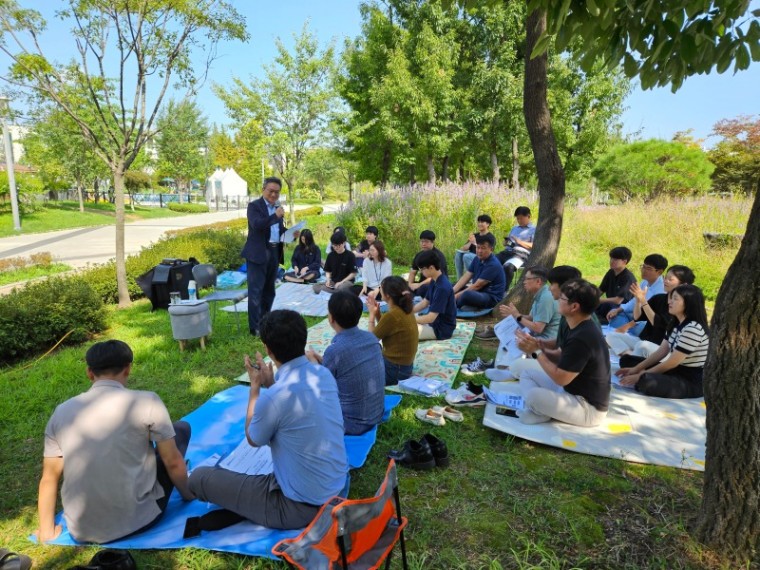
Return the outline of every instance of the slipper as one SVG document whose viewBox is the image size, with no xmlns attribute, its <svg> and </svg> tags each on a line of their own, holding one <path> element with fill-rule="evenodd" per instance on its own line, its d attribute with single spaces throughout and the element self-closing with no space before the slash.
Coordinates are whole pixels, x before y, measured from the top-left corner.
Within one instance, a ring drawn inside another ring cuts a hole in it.
<svg viewBox="0 0 760 570">
<path fill-rule="evenodd" d="M 424 422 L 439 426 L 445 425 L 445 420 L 442 414 L 437 412 L 432 409 L 416 409 L 415 414 L 416 418 Z"/>
<path fill-rule="evenodd" d="M 0 549 L 0 570 L 29 570 L 32 566 L 32 561 L 27 555 L 18 554 L 7 549 Z"/>
<path fill-rule="evenodd" d="M 431 410 L 441 415 L 446 419 L 456 422 L 462 422 L 464 418 L 463 414 L 459 411 L 449 406 L 434 406 Z"/>
</svg>

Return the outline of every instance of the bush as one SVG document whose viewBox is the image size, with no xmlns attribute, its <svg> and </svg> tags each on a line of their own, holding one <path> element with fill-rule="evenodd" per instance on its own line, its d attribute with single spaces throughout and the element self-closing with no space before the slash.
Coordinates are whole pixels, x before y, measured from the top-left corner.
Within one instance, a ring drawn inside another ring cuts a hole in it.
<svg viewBox="0 0 760 570">
<path fill-rule="evenodd" d="M 205 204 L 187 203 L 169 202 L 167 206 L 169 210 L 177 212 L 188 213 L 205 213 L 209 212 L 208 205 Z"/>
<path fill-rule="evenodd" d="M 316 206 L 297 210 L 296 213 L 297 217 L 300 218 L 308 216 L 321 215 L 324 209 L 320 206 Z"/>
<path fill-rule="evenodd" d="M 84 277 L 52 278 L 39 282 L 35 282 L 0 298 L 0 362 L 10 362 L 50 348 L 65 336 L 64 344 L 78 344 L 106 328 L 106 312 L 101 299 Z"/>
</svg>

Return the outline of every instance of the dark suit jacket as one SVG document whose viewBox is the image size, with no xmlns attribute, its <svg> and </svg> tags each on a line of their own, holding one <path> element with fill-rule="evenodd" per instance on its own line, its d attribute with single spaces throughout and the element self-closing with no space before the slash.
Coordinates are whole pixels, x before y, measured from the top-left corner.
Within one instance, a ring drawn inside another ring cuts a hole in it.
<svg viewBox="0 0 760 570">
<path fill-rule="evenodd" d="M 247 208 L 248 234 L 245 245 L 240 255 L 248 261 L 254 263 L 266 263 L 266 249 L 269 241 L 270 233 L 270 227 L 275 224 L 279 224 L 280 237 L 285 232 L 284 218 L 277 218 L 276 214 L 269 215 L 266 202 L 263 197 L 249 203 Z M 284 263 L 283 250 L 283 246 L 280 242 L 279 253 L 279 263 Z"/>
</svg>

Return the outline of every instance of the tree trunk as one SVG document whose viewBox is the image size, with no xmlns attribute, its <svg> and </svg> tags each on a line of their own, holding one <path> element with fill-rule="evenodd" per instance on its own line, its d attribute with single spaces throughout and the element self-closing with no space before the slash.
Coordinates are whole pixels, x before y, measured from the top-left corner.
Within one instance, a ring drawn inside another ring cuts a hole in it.
<svg viewBox="0 0 760 570">
<path fill-rule="evenodd" d="M 530 55 L 538 39 L 546 28 L 546 13 L 541 10 L 535 10 L 527 17 L 523 109 L 537 171 L 539 196 L 539 210 L 533 249 L 524 267 L 539 265 L 549 268 L 553 267 L 557 254 L 561 236 L 564 209 L 565 187 L 565 175 L 558 152 L 552 126 L 547 96 L 547 52 L 532 59 Z M 520 280 L 507 298 L 521 310 L 525 311 L 528 307 L 529 299 Z"/>
<path fill-rule="evenodd" d="M 490 153 L 490 160 L 492 172 L 492 181 L 497 184 L 499 183 L 500 179 L 500 172 L 497 154 L 496 153 L 495 145 L 492 145 L 492 149 Z"/>
<path fill-rule="evenodd" d="M 81 179 L 77 179 L 77 190 L 79 205 L 79 209 L 82 214 L 84 211 L 83 187 L 83 183 Z"/>
<path fill-rule="evenodd" d="M 99 191 L 99 181 L 97 177 L 94 181 L 93 185 L 94 193 L 94 200 L 95 204 L 97 204 L 99 199 L 98 195 Z"/>
<path fill-rule="evenodd" d="M 411 163 L 409 166 L 409 180 L 410 186 L 414 186 L 416 183 L 415 163 Z"/>
<path fill-rule="evenodd" d="M 512 140 L 512 188 L 516 191 L 520 189 L 519 179 L 519 175 L 520 167 L 519 163 L 518 142 L 517 137 L 513 137 Z"/>
<path fill-rule="evenodd" d="M 442 181 L 445 182 L 449 182 L 449 168 L 450 158 L 447 154 L 443 159 L 442 164 Z"/>
<path fill-rule="evenodd" d="M 296 182 L 295 178 L 289 178 L 285 180 L 288 186 L 288 212 L 289 226 L 295 225 L 294 202 L 295 198 Z"/>
<path fill-rule="evenodd" d="M 116 275 L 118 295 L 118 307 L 123 308 L 128 307 L 131 303 L 128 289 L 125 256 L 125 171 L 123 165 L 112 169 L 114 182 L 115 226 L 115 255 Z"/>
<path fill-rule="evenodd" d="M 354 178 L 354 174 L 349 172 L 348 179 L 349 203 L 350 205 L 353 201 L 353 196 Z"/>
<path fill-rule="evenodd" d="M 465 180 L 465 171 L 464 160 L 462 160 L 459 165 L 458 174 L 458 182 L 464 182 Z"/>
<path fill-rule="evenodd" d="M 436 173 L 435 169 L 433 156 L 429 154 L 427 157 L 427 162 L 428 182 L 432 184 L 436 184 Z"/>
<path fill-rule="evenodd" d="M 760 192 L 757 192 L 741 246 L 723 281 L 716 302 L 710 329 L 710 342 L 704 374 L 704 388 L 707 411 L 707 431 L 706 464 L 700 522 L 697 530 L 698 538 L 712 548 L 742 561 L 749 560 L 760 547 L 760 434 Z"/>
<path fill-rule="evenodd" d="M 382 171 L 381 188 L 386 189 L 388 184 L 390 167 L 391 163 L 391 155 L 390 148 L 386 146 L 383 153 L 382 166 Z"/>
</svg>

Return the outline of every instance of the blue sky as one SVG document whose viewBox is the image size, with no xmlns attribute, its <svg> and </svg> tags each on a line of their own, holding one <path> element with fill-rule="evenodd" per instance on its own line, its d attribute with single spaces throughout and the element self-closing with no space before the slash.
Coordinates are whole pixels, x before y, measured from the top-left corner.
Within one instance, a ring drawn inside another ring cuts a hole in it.
<svg viewBox="0 0 760 570">
<path fill-rule="evenodd" d="M 706 138 L 716 122 L 723 118 L 760 114 L 760 64 L 754 63 L 749 69 L 736 75 L 730 72 L 689 78 L 675 95 L 667 88 L 643 92 L 636 86 L 626 102 L 627 109 L 623 115 L 624 133 L 639 138 L 671 138 L 675 132 L 693 129 L 695 137 Z M 257 0 L 231 0 L 246 20 L 251 39 L 246 45 L 238 42 L 221 44 L 210 75 L 211 81 L 224 85 L 230 84 L 233 75 L 243 79 L 261 75 L 263 65 L 272 62 L 276 52 L 274 42 L 279 36 L 287 46 L 292 45 L 292 34 L 299 33 L 306 20 L 323 45 L 333 40 L 340 49 L 345 38 L 357 36 L 360 32 L 359 0 L 280 0 L 276 2 Z M 211 91 L 210 82 L 199 93 L 198 102 L 211 122 L 228 123 L 223 106 Z M 62 42 L 61 36 L 68 36 L 65 29 L 53 24 L 45 43 L 58 49 L 71 41 Z M 40 10 L 48 18 L 51 14 L 51 7 L 58 5 L 54 0 L 19 0 L 22 5 Z M 707 140 L 708 145 L 717 141 Z"/>
</svg>

